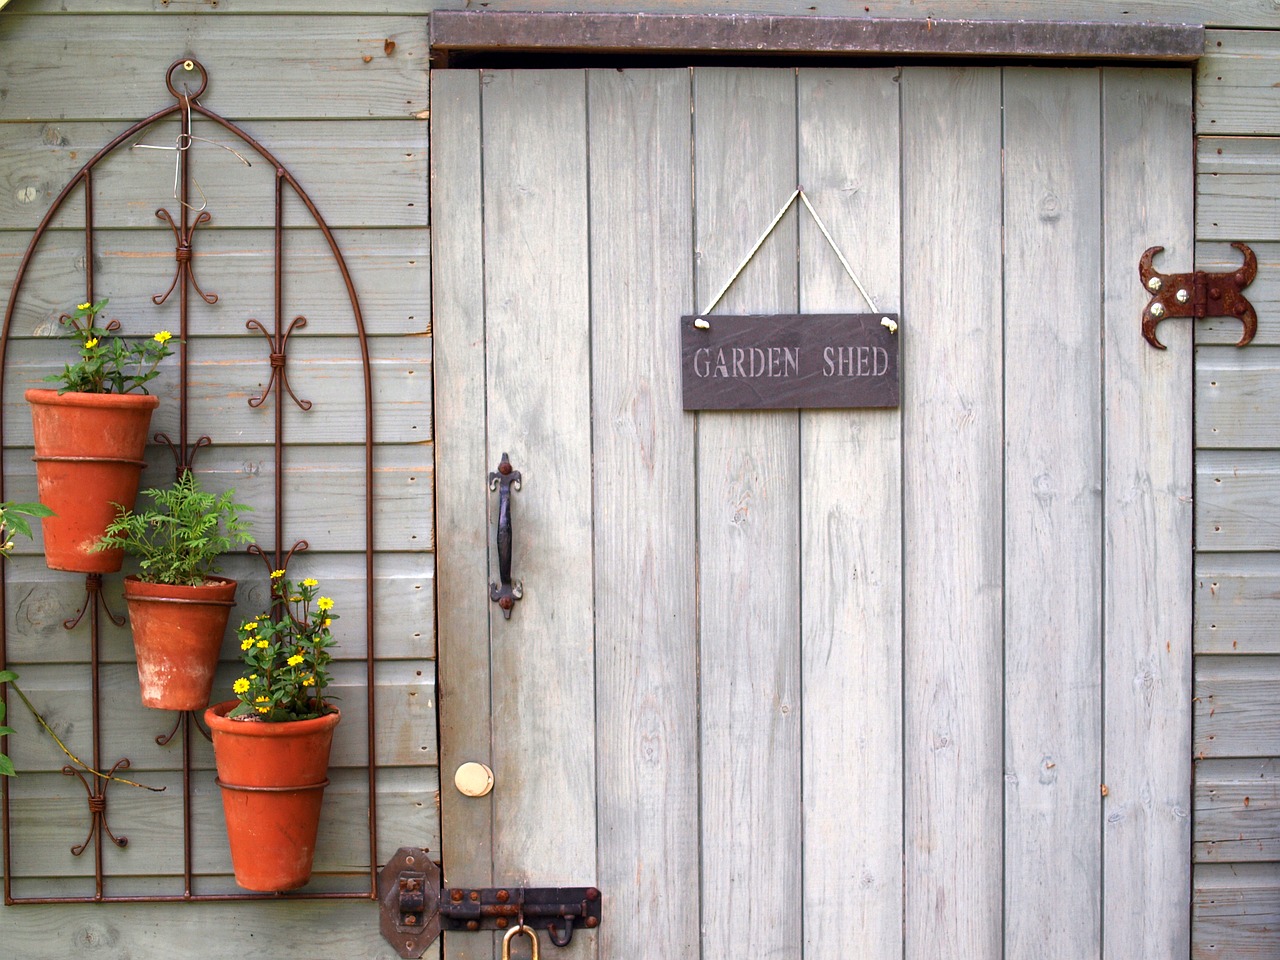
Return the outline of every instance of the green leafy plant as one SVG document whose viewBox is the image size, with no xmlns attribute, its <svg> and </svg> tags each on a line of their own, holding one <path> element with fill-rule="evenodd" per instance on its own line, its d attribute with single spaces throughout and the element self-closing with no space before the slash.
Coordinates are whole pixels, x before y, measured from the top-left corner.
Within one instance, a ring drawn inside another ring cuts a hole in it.
<svg viewBox="0 0 1280 960">
<path fill-rule="evenodd" d="M 33 535 L 28 517 L 42 518 L 52 516 L 54 511 L 39 503 L 25 503 L 3 502 L 0 505 L 0 557 L 8 558 L 15 546 L 14 535 L 22 535 L 30 539 Z"/>
<path fill-rule="evenodd" d="M 229 713 L 230 717 L 247 716 L 270 722 L 310 719 L 332 712 L 324 701 L 323 691 L 328 685 L 327 667 L 331 660 L 329 649 L 334 643 L 330 627 L 337 615 L 333 613 L 333 599 L 318 595 L 318 581 L 308 578 L 296 586 L 285 578 L 285 570 L 276 570 L 271 575 L 272 611 L 243 622 L 237 630 L 246 671 L 233 683 L 233 691 L 241 702 Z"/>
<path fill-rule="evenodd" d="M 60 383 L 59 394 L 70 392 L 103 394 L 112 393 L 148 392 L 144 385 L 157 376 L 159 362 L 173 352 L 168 343 L 172 340 L 172 333 L 162 330 L 147 340 L 131 341 L 112 335 L 113 323 L 99 328 L 96 317 L 109 301 L 104 299 L 93 303 L 80 303 L 72 314 L 61 318 L 68 336 L 78 342 L 80 358 L 77 362 L 65 365 L 62 372 L 45 377 L 43 381 Z"/>
<path fill-rule="evenodd" d="M 118 514 L 96 546 L 97 550 L 120 548 L 140 561 L 140 579 L 146 582 L 198 586 L 216 572 L 219 558 L 238 544 L 249 544 L 248 524 L 239 517 L 252 508 L 234 502 L 235 491 L 231 488 L 220 495 L 202 491 L 193 473 L 186 471 L 167 488 L 144 490 L 141 495 L 151 501 L 152 508 L 141 511 L 128 511 L 118 507 Z"/>
</svg>

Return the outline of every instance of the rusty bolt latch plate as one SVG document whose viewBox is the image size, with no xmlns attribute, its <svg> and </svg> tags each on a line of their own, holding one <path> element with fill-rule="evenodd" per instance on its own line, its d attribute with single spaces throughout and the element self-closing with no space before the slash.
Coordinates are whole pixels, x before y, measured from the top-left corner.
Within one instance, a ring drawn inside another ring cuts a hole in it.
<svg viewBox="0 0 1280 960">
<path fill-rule="evenodd" d="M 1237 242 L 1231 245 L 1243 254 L 1243 263 L 1239 269 L 1226 273 L 1209 273 L 1204 271 L 1176 274 L 1161 274 L 1154 270 L 1152 263 L 1154 255 L 1165 248 L 1158 246 L 1149 248 L 1142 255 L 1139 268 L 1141 280 L 1151 298 L 1144 311 L 1142 325 L 1143 336 L 1152 346 L 1162 350 L 1166 347 L 1156 337 L 1156 326 L 1160 321 L 1174 317 L 1188 317 L 1198 319 L 1213 317 L 1233 317 L 1241 320 L 1244 328 L 1242 336 L 1235 346 L 1245 346 L 1255 337 L 1257 325 L 1256 311 L 1242 292 L 1257 275 L 1257 260 L 1253 251 L 1245 244 Z"/>
<path fill-rule="evenodd" d="M 400 957 L 412 960 L 421 957 L 440 932 L 439 908 L 440 870 L 424 848 L 401 848 L 379 873 L 380 929 L 385 939 L 393 946 Z"/>
</svg>

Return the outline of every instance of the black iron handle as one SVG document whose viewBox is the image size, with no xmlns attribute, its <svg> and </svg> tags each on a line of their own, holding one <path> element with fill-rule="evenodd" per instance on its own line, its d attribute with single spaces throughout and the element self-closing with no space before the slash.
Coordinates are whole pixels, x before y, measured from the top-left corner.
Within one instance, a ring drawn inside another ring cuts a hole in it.
<svg viewBox="0 0 1280 960">
<path fill-rule="evenodd" d="M 512 468 L 507 453 L 504 452 L 496 472 L 488 473 L 489 490 L 498 490 L 499 499 L 496 541 L 499 565 L 499 583 L 490 582 L 490 599 L 502 609 L 504 618 L 509 619 L 515 602 L 522 597 L 522 582 L 512 580 L 511 571 L 513 536 L 510 495 L 512 486 L 519 491 L 522 480 L 521 473 Z"/>
</svg>

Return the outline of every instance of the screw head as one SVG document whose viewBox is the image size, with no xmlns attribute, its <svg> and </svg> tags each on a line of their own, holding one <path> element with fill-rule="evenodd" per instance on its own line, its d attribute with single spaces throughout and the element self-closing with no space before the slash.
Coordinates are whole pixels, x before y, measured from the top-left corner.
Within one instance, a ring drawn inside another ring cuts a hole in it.
<svg viewBox="0 0 1280 960">
<path fill-rule="evenodd" d="M 1147 287 L 1152 291 L 1157 291 L 1161 289 L 1163 285 L 1161 278 L 1157 276 L 1152 276 L 1147 283 Z"/>
<path fill-rule="evenodd" d="M 1163 305 L 1159 303 L 1151 304 L 1149 311 L 1152 316 L 1156 318 L 1160 318 L 1164 316 L 1166 311 Z"/>
<path fill-rule="evenodd" d="M 1185 289 L 1179 289 L 1175 295 L 1175 299 L 1180 303 L 1186 303 L 1189 299 L 1189 292 Z"/>
</svg>

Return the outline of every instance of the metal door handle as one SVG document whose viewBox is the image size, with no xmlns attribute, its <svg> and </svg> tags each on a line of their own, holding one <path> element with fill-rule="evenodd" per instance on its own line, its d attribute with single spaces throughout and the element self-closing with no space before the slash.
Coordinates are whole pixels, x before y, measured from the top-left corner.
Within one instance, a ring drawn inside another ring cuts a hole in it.
<svg viewBox="0 0 1280 960">
<path fill-rule="evenodd" d="M 509 619 L 515 602 L 522 597 L 522 582 L 512 580 L 511 567 L 513 536 L 510 496 L 511 488 L 521 489 L 521 472 L 513 470 L 505 451 L 496 472 L 490 472 L 488 476 L 489 489 L 499 491 L 498 523 L 496 537 L 499 565 L 500 583 L 490 582 L 490 599 L 502 609 L 504 618 Z"/>
</svg>

